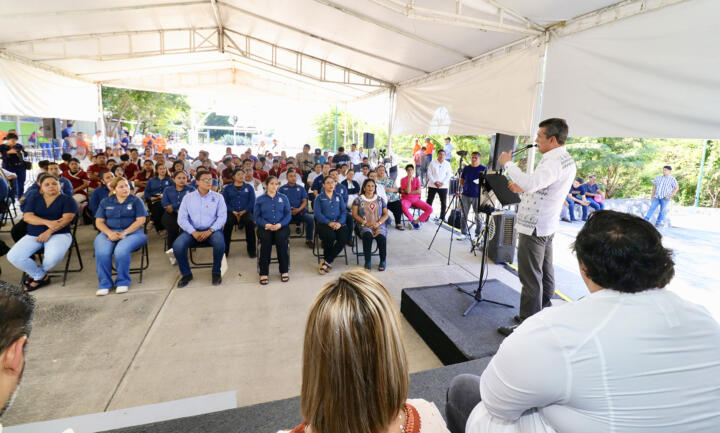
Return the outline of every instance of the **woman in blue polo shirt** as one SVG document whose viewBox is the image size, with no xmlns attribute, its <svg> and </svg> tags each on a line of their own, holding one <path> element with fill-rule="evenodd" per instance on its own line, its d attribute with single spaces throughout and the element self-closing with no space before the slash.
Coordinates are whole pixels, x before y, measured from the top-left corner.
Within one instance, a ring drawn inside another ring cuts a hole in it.
<svg viewBox="0 0 720 433">
<path fill-rule="evenodd" d="M 110 191 L 109 186 L 114 177 L 111 171 L 106 170 L 99 173 L 99 176 L 101 180 L 101 185 L 92 192 L 90 196 L 89 203 L 89 208 L 94 218 L 97 210 L 97 209 L 102 201 L 110 195 Z"/>
<path fill-rule="evenodd" d="M 278 192 L 279 182 L 274 176 L 270 176 L 265 179 L 266 192 L 255 200 L 254 212 L 255 220 L 258 226 L 257 233 L 260 240 L 260 255 L 259 264 L 260 284 L 265 285 L 269 282 L 269 267 L 272 245 L 275 242 L 282 282 L 287 282 L 289 278 L 289 237 L 290 233 L 289 224 L 291 217 L 291 211 L 289 199 L 283 194 Z"/>
<path fill-rule="evenodd" d="M 164 213 L 164 209 L 162 205 L 162 195 L 165 189 L 174 185 L 172 178 L 168 174 L 167 166 L 162 162 L 155 163 L 155 175 L 148 180 L 145 189 L 144 198 L 148 206 L 151 219 L 157 232 L 165 229 L 162 223 L 162 217 Z"/>
<path fill-rule="evenodd" d="M 174 186 L 166 187 L 162 195 L 161 204 L 165 211 L 162 217 L 162 224 L 167 233 L 166 240 L 166 245 L 171 249 L 174 242 L 180 233 L 180 229 L 177 221 L 179 208 L 182 201 L 186 194 L 196 189 L 187 185 L 187 174 L 183 171 L 176 171 L 173 175 Z M 174 258 L 170 250 L 169 255 L 174 265 Z"/>
<path fill-rule="evenodd" d="M 50 278 L 46 273 L 61 261 L 72 242 L 69 225 L 79 210 L 76 201 L 71 197 L 61 193 L 59 181 L 55 176 L 48 174 L 42 174 L 39 182 L 40 186 L 39 193 L 34 195 L 32 200 L 26 200 L 23 209 L 24 213 L 23 218 L 27 224 L 27 233 L 12 247 L 7 256 L 9 262 L 29 276 L 23 283 L 26 291 L 32 291 L 50 283 Z M 42 266 L 38 266 L 31 256 L 44 247 L 43 261 Z"/>
<path fill-rule="evenodd" d="M 96 227 L 100 232 L 95 239 L 95 259 L 99 284 L 96 295 L 101 296 L 107 295 L 113 286 L 112 275 L 112 263 L 114 255 L 117 272 L 117 276 L 115 281 L 116 293 L 126 293 L 131 282 L 129 271 L 131 260 L 131 253 L 146 244 L 147 238 L 143 230 L 143 226 L 147 216 L 147 212 L 141 199 L 130 193 L 130 186 L 127 180 L 121 177 L 115 177 L 110 185 L 113 194 L 102 201 L 99 206 L 96 213 Z"/>
<path fill-rule="evenodd" d="M 317 222 L 317 231 L 318 235 L 322 241 L 323 249 L 324 259 L 320 264 L 318 270 L 321 275 L 329 272 L 332 268 L 332 264 L 334 260 L 343 249 L 348 240 L 349 234 L 348 228 L 345 224 L 347 217 L 347 209 L 346 204 L 341 195 L 335 192 L 336 180 L 329 176 L 323 180 L 323 191 L 315 198 L 313 208 Z"/>
<path fill-rule="evenodd" d="M 256 254 L 255 223 L 254 218 L 255 192 L 254 188 L 251 184 L 245 183 L 245 172 L 240 166 L 233 169 L 231 176 L 232 183 L 224 186 L 222 193 L 226 204 L 227 212 L 227 219 L 224 227 L 225 253 L 228 257 L 231 242 L 232 232 L 236 226 L 245 228 L 247 251 L 250 258 L 255 258 Z"/>
</svg>

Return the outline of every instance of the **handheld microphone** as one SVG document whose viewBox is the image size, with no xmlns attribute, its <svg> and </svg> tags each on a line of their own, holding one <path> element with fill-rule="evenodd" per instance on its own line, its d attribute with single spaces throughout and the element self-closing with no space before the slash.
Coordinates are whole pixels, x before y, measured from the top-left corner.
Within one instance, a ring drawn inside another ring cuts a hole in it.
<svg viewBox="0 0 720 433">
<path fill-rule="evenodd" d="M 518 154 L 528 150 L 531 148 L 537 147 L 537 144 L 530 144 L 525 147 L 512 152 L 512 156 L 514 156 Z"/>
</svg>

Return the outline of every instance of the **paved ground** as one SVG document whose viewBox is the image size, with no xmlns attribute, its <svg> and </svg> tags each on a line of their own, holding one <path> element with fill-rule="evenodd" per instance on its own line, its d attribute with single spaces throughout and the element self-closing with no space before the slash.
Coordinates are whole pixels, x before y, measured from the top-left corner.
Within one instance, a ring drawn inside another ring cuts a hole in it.
<svg viewBox="0 0 720 433">
<path fill-rule="evenodd" d="M 223 286 L 211 287 L 209 269 L 196 270 L 194 281 L 185 289 L 174 289 L 179 273 L 162 254 L 162 240 L 154 233 L 150 235 L 151 266 L 142 284 L 134 283 L 128 293 L 98 298 L 94 295 L 97 282 L 91 244 L 94 231 L 89 226 L 78 229 L 85 272 L 70 275 L 66 288 L 56 283 L 37 292 L 38 307 L 23 384 L 17 400 L 3 419 L 5 426 L 123 408 L 224 391 L 237 391 L 240 406 L 298 395 L 300 390 L 302 340 L 307 310 L 319 288 L 333 277 L 317 275 L 315 258 L 299 238 L 291 242 L 291 284 L 280 283 L 274 267 L 270 286 L 259 286 L 254 261 L 247 258 L 243 244 L 234 244 Z M 436 226 L 428 224 L 419 231 L 390 232 L 388 270 L 377 274 L 399 303 L 401 288 L 478 279 L 481 259 L 469 253 L 469 242 L 455 242 L 451 266 L 446 266 L 449 232 L 442 229 L 431 250 L 427 248 Z M 706 305 L 719 319 L 718 284 L 711 267 L 720 263 L 720 234 L 686 229 L 668 229 L 665 242 L 677 252 L 677 276 L 670 287 L 687 298 Z M 580 225 L 563 224 L 555 242 L 555 260 L 560 288 L 574 299 L 586 293 L 569 247 Z M 442 365 L 415 332 L 405 322 L 405 340 L 413 373 Z M 492 264 L 489 277 L 497 278 L 519 291 L 518 279 L 503 268 Z M 2 278 L 12 282 L 19 281 L 19 273 L 2 257 Z M 346 268 L 338 261 L 334 275 Z M 0 238 L 10 243 L 9 234 L 0 234 Z"/>
</svg>

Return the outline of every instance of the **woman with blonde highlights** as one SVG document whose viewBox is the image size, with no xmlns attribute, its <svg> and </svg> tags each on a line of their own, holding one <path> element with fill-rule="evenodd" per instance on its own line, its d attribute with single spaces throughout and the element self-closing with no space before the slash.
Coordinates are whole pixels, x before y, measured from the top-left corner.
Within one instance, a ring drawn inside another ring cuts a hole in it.
<svg viewBox="0 0 720 433">
<path fill-rule="evenodd" d="M 326 285 L 317 297 L 310 311 L 305 332 L 303 359 L 303 375 L 301 397 L 301 410 L 304 422 L 293 429 L 292 433 L 380 433 L 401 432 L 410 433 L 449 432 L 435 404 L 422 400 L 407 400 L 409 385 L 407 360 L 397 311 L 391 297 L 383 285 L 365 270 L 356 269 L 341 274 L 337 280 Z"/>
</svg>

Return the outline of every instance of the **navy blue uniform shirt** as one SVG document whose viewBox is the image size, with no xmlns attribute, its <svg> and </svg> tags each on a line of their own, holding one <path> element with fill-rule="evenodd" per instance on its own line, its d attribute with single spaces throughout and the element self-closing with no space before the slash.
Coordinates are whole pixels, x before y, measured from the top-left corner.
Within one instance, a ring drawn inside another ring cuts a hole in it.
<svg viewBox="0 0 720 433">
<path fill-rule="evenodd" d="M 285 184 L 278 189 L 279 192 L 287 196 L 290 202 L 290 208 L 299 208 L 302 204 L 302 200 L 305 199 L 307 200 L 309 197 L 305 188 L 297 184 L 293 186 L 288 185 L 290 184 Z M 306 206 L 301 213 L 307 212 L 307 206 Z"/>
<path fill-rule="evenodd" d="M 127 228 L 138 218 L 148 215 L 144 204 L 140 198 L 131 194 L 126 199 L 123 203 L 119 203 L 115 195 L 107 197 L 101 201 L 96 212 L 95 217 L 105 219 L 105 223 L 112 231 L 121 231 Z"/>
<path fill-rule="evenodd" d="M 191 186 L 185 185 L 182 191 L 177 191 L 175 185 L 168 187 L 164 190 L 161 203 L 164 208 L 170 204 L 175 212 L 179 210 L 182 200 L 186 194 L 196 190 Z"/>
<path fill-rule="evenodd" d="M 315 219 L 319 222 L 325 224 L 332 222 L 338 222 L 345 225 L 347 214 L 347 210 L 346 203 L 341 196 L 337 192 L 333 192 L 332 198 L 329 198 L 325 192 L 323 191 L 315 198 L 313 208 L 315 215 Z"/>
<path fill-rule="evenodd" d="M 229 184 L 225 186 L 222 192 L 228 212 L 237 211 L 235 212 L 246 211 L 251 214 L 254 212 L 255 198 L 255 192 L 253 187 L 248 183 L 243 183 L 243 186 L 238 187 L 233 184 Z"/>
<path fill-rule="evenodd" d="M 258 225 L 263 228 L 267 224 L 275 224 L 279 223 L 283 226 L 287 226 L 291 220 L 290 203 L 288 197 L 283 194 L 278 192 L 274 198 L 266 194 L 259 196 L 255 202 L 254 213 L 255 220 Z"/>
<path fill-rule="evenodd" d="M 37 217 L 49 220 L 58 220 L 66 213 L 70 213 L 77 214 L 78 208 L 77 203 L 73 198 L 63 194 L 57 196 L 50 206 L 46 206 L 46 202 L 41 194 L 36 194 L 32 196 L 30 201 L 26 204 L 24 212 L 32 212 Z M 36 237 L 47 230 L 47 226 L 41 225 L 36 225 L 28 224 L 27 234 Z M 70 226 L 69 224 L 54 233 L 70 233 Z"/>
</svg>

